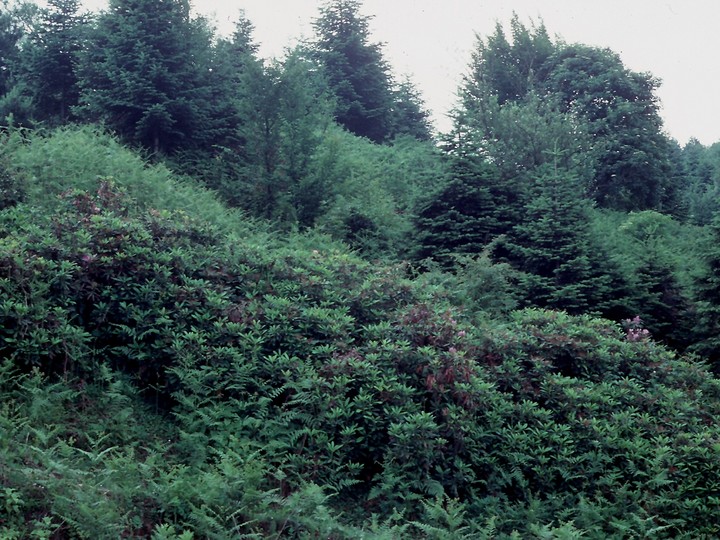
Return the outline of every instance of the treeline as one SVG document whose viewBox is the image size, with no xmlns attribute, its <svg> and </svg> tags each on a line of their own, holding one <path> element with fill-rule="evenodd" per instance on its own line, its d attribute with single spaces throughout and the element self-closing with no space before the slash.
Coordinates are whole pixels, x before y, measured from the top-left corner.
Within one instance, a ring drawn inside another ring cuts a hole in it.
<svg viewBox="0 0 720 540">
<path fill-rule="evenodd" d="M 218 192 L 229 204 L 282 229 L 320 229 L 372 259 L 412 261 L 416 272 L 433 271 L 466 287 L 495 287 L 473 310 L 491 301 L 496 311 L 531 306 L 602 315 L 617 321 L 639 316 L 653 336 L 679 349 L 692 348 L 714 359 L 717 353 L 711 343 L 717 327 L 713 220 L 718 211 L 719 148 L 691 141 L 683 147 L 664 134 L 656 92 L 659 81 L 649 74 L 630 71 L 614 51 L 553 39 L 543 24 L 524 24 L 518 17 L 478 41 L 460 88 L 450 133 L 434 134 L 420 94 L 410 81 L 393 75 L 379 44 L 372 41 L 371 20 L 357 0 L 333 0 L 321 8 L 314 22 L 315 36 L 273 61 L 259 59 L 251 21 L 241 14 L 231 36 L 219 36 L 208 20 L 193 15 L 186 1 L 115 0 L 100 14 L 83 13 L 78 0 L 50 0 L 44 9 L 31 3 L 6 0 L 0 19 L 0 115 L 15 126 L 53 127 L 71 123 L 100 123 L 130 145 Z M 487 282 L 470 284 L 465 281 L 480 274 Z"/>
</svg>

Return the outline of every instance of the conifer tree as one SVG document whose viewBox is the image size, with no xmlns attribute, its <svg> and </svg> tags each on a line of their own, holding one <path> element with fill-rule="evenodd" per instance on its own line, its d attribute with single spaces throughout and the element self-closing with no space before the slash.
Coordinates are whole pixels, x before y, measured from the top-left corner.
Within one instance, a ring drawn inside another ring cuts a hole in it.
<svg viewBox="0 0 720 540">
<path fill-rule="evenodd" d="M 10 88 L 12 83 L 12 75 L 17 62 L 17 58 L 19 50 L 18 43 L 24 33 L 21 22 L 18 17 L 17 11 L 10 4 L 10 0 L 2 0 L 0 12 L 0 96 L 4 95 Z"/>
<path fill-rule="evenodd" d="M 611 303 L 609 263 L 592 239 L 589 224 L 589 204 L 581 197 L 582 187 L 576 178 L 562 170 L 547 166 L 540 169 L 533 178 L 533 184 L 527 197 L 522 219 L 496 248 L 496 257 L 509 263 L 518 270 L 525 272 L 520 284 L 525 290 L 526 304 L 565 310 L 570 313 L 605 312 Z"/>
<path fill-rule="evenodd" d="M 23 51 L 22 58 L 22 77 L 34 102 L 34 111 L 38 118 L 63 123 L 71 117 L 72 108 L 78 104 L 79 91 L 77 77 L 77 56 L 83 49 L 86 36 L 89 30 L 89 16 L 81 11 L 81 0 L 47 0 L 48 7 L 40 11 L 38 20 Z"/>
<path fill-rule="evenodd" d="M 695 332 L 700 338 L 692 349 L 710 361 L 715 372 L 720 372 L 720 216 L 716 216 L 709 227 L 711 234 L 704 247 L 703 251 L 705 262 L 705 271 L 695 282 L 695 291 L 697 317 Z"/>
<path fill-rule="evenodd" d="M 409 135 L 421 141 L 429 141 L 432 137 L 432 129 L 429 112 L 425 107 L 421 95 L 410 79 L 406 78 L 393 89 L 392 124 L 392 137 L 397 137 L 403 135 Z"/>
<path fill-rule="evenodd" d="M 439 189 L 422 200 L 416 211 L 415 225 L 418 247 L 416 255 L 419 259 L 431 258 L 448 265 L 453 264 L 453 256 L 459 254 L 479 254 L 495 238 L 509 231 L 516 216 L 512 214 L 513 200 L 523 196 L 514 192 L 502 180 L 496 168 L 477 157 L 456 157 L 451 158 L 449 178 Z"/>
<path fill-rule="evenodd" d="M 316 57 L 323 66 L 331 88 L 337 100 L 336 118 L 339 123 L 351 132 L 376 142 L 384 142 L 392 133 L 391 114 L 393 98 L 391 80 L 387 64 L 383 57 L 380 44 L 370 43 L 369 17 L 360 14 L 361 4 L 360 0 L 333 0 L 321 8 L 319 17 L 314 24 L 317 36 L 314 45 Z"/>
<path fill-rule="evenodd" d="M 0 122 L 4 124 L 11 117 L 14 125 L 31 126 L 34 114 L 31 93 L 22 76 L 21 50 L 20 45 L 22 41 L 26 41 L 32 27 L 35 23 L 38 9 L 36 5 L 26 1 L 14 2 L 7 0 L 0 0 Z"/>
<path fill-rule="evenodd" d="M 678 278 L 678 268 L 677 255 L 668 246 L 668 239 L 678 234 L 679 224 L 670 216 L 649 210 L 640 212 L 632 212 L 618 229 L 623 235 L 616 238 L 620 242 L 632 242 L 624 246 L 626 265 L 633 269 L 629 278 L 632 282 L 632 288 L 627 300 L 628 307 L 632 312 L 632 316 L 640 317 L 643 326 L 658 341 L 662 341 L 678 349 L 685 349 L 692 339 L 692 324 L 693 310 L 689 295 Z"/>
<path fill-rule="evenodd" d="M 208 94 L 207 79 L 210 45 L 212 34 L 203 20 L 190 18 L 190 4 L 185 0 L 111 0 L 109 10 L 101 15 L 90 47 L 81 55 L 80 83 L 82 112 L 87 119 L 104 122 L 130 142 L 141 145 L 156 153 L 170 151 L 182 145 L 190 145 L 193 138 L 204 139 L 203 127 L 207 116 Z"/>
<path fill-rule="evenodd" d="M 253 37 L 254 25 L 242 12 L 235 24 L 235 28 L 230 38 L 221 37 L 215 42 L 208 78 L 211 93 L 210 102 L 213 108 L 211 116 L 217 133 L 213 140 L 213 146 L 226 148 L 243 155 L 245 142 L 242 133 L 242 125 L 247 111 L 243 111 L 243 103 L 249 98 L 247 86 L 249 81 L 261 72 L 261 62 L 257 57 L 258 46 Z"/>
</svg>

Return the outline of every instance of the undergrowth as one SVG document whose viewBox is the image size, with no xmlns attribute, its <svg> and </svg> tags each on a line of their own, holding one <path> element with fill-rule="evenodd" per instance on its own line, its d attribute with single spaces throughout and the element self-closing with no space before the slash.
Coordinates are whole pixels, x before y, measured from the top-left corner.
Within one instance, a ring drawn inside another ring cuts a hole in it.
<svg viewBox="0 0 720 540">
<path fill-rule="evenodd" d="M 13 134 L 4 139 L 2 157 L 8 169 L 22 175 L 26 196 L 0 211 L 0 536 L 11 538 L 495 538 L 697 538 L 718 536 L 719 515 L 720 385 L 698 360 L 675 355 L 638 329 L 632 334 L 610 321 L 533 309 L 512 312 L 506 321 L 469 314 L 409 278 L 406 266 L 368 263 L 322 236 L 289 234 L 280 239 L 220 207 L 213 195 L 177 181 L 159 166 L 148 166 L 108 138 L 82 128 L 42 136 Z"/>
</svg>

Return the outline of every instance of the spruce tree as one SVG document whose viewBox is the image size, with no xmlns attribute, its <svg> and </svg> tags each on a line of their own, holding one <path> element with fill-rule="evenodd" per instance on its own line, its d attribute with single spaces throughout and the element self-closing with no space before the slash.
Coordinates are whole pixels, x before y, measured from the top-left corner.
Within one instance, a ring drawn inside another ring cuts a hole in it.
<svg viewBox="0 0 720 540">
<path fill-rule="evenodd" d="M 406 78 L 393 89 L 392 124 L 392 138 L 404 135 L 409 135 L 421 141 L 428 141 L 432 139 L 432 128 L 429 111 L 425 107 L 421 95 L 410 79 Z"/>
<path fill-rule="evenodd" d="M 593 241 L 589 224 L 589 204 L 581 197 L 582 186 L 572 174 L 554 167 L 542 167 L 534 176 L 521 221 L 516 224 L 495 250 L 495 257 L 508 263 L 525 274 L 520 281 L 525 293 L 525 304 L 564 310 L 570 313 L 604 312 L 611 299 L 609 287 L 611 280 L 607 259 Z"/>
<path fill-rule="evenodd" d="M 72 108 L 78 104 L 79 90 L 77 78 L 77 55 L 83 50 L 86 37 L 89 31 L 90 17 L 81 11 L 81 0 L 47 0 L 48 7 L 40 11 L 38 20 L 22 53 L 22 77 L 34 102 L 34 109 L 37 117 L 46 121 L 63 123 L 71 118 Z"/>
<path fill-rule="evenodd" d="M 21 56 L 21 43 L 26 42 L 32 27 L 36 24 L 38 8 L 35 4 L 28 2 L 12 2 L 8 0 L 0 0 L 0 123 L 4 124 L 11 119 L 13 125 L 32 126 L 34 114 L 32 95 L 23 76 Z"/>
<path fill-rule="evenodd" d="M 696 352 L 708 359 L 716 373 L 720 372 L 720 216 L 716 216 L 709 227 L 711 234 L 704 247 L 703 251 L 705 262 L 705 271 L 695 282 L 695 291 L 697 318 L 694 333 L 700 337 L 692 348 Z"/>
<path fill-rule="evenodd" d="M 226 148 L 237 154 L 245 154 L 244 147 L 246 142 L 242 133 L 242 128 L 247 112 L 244 104 L 249 98 L 248 81 L 260 74 L 262 67 L 257 55 L 258 46 L 253 37 L 254 24 L 241 12 L 230 38 L 220 37 L 213 47 L 211 64 L 208 75 L 208 82 L 210 89 L 210 103 L 212 107 L 211 121 L 216 131 L 212 141 L 212 146 Z"/>
<path fill-rule="evenodd" d="M 451 157 L 449 178 L 438 190 L 421 200 L 416 211 L 415 226 L 418 247 L 416 257 L 422 259 L 431 258 L 446 265 L 452 265 L 454 256 L 460 254 L 479 254 L 495 238 L 509 231 L 516 216 L 512 212 L 513 205 L 522 195 L 514 192 L 501 178 L 496 168 L 480 158 L 468 156 L 464 157 Z"/>
</svg>

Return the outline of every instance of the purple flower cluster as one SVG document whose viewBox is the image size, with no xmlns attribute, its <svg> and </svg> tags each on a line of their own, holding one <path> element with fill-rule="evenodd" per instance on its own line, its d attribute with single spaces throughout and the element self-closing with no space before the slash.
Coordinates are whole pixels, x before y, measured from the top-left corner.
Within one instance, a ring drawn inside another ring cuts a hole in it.
<svg viewBox="0 0 720 540">
<path fill-rule="evenodd" d="M 642 327 L 642 319 L 638 316 L 636 316 L 632 319 L 625 319 L 622 324 L 626 332 L 625 340 L 629 342 L 649 341 L 651 338 L 650 332 L 646 329 Z"/>
</svg>

